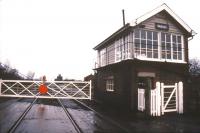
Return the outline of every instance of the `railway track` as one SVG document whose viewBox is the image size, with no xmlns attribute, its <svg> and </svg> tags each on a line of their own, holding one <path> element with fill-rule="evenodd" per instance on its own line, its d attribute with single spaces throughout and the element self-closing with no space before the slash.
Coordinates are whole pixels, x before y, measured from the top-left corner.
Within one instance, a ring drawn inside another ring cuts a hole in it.
<svg viewBox="0 0 200 133">
<path fill-rule="evenodd" d="M 98 112 L 85 104 L 85 103 L 78 101 L 80 100 L 73 99 L 75 102 L 88 109 L 95 113 L 96 115 L 103 119 L 107 121 L 111 124 L 117 127 L 123 131 L 125 133 L 130 133 L 129 129 L 128 131 L 127 128 L 124 127 L 117 122 L 109 118 L 104 116 L 104 115 L 99 112 Z"/>
<path fill-rule="evenodd" d="M 64 106 L 60 100 L 58 99 L 57 99 L 63 109 L 70 120 L 77 132 L 78 133 L 83 133 L 83 132 L 76 122 L 73 117 L 69 112 Z"/>
<path fill-rule="evenodd" d="M 96 132 L 94 131 L 100 132 L 109 131 L 117 133 L 120 132 L 127 133 L 131 131 L 129 131 L 121 125 L 115 121 L 106 117 L 100 113 L 91 108 L 85 104 L 77 100 L 64 100 L 56 99 L 52 100 L 53 104 L 53 108 L 58 107 L 62 113 L 63 114 L 58 114 L 60 118 L 62 115 L 62 118 L 70 123 L 71 126 L 71 132 L 73 128 L 73 132 L 81 133 Z M 31 112 L 35 112 L 37 108 L 35 108 L 44 102 L 38 102 L 42 99 L 38 100 L 36 97 L 31 103 L 20 116 L 21 117 L 18 117 L 17 121 L 13 122 L 14 123 L 10 128 L 8 131 L 10 133 L 19 132 L 23 130 L 23 131 L 27 131 L 32 130 L 28 128 L 25 130 L 22 129 L 25 123 L 27 123 L 26 119 L 29 119 Z M 70 130 L 69 128 L 64 128 L 64 132 Z M 48 105 L 44 104 L 45 108 L 49 109 Z M 48 114 L 48 119 L 51 120 L 50 116 Z M 87 117 L 91 117 L 93 119 L 87 119 Z M 39 105 L 33 105 L 37 103 Z M 29 116 L 27 114 L 30 112 Z M 95 121 L 94 123 L 90 121 Z M 73 106 L 72 108 L 69 106 Z M 50 99 L 49 102 L 51 103 Z M 62 121 L 59 120 L 61 123 Z M 83 124 L 88 123 L 85 125 Z"/>
<path fill-rule="evenodd" d="M 13 133 L 19 125 L 23 120 L 26 115 L 32 107 L 36 101 L 37 99 L 36 97 L 33 101 L 26 109 L 23 113 L 13 125 L 9 130 L 8 132 L 11 133 Z"/>
<path fill-rule="evenodd" d="M 85 108 L 90 111 L 92 112 L 97 116 L 103 121 L 108 123 L 114 127 L 115 127 L 120 130 L 119 131 L 119 132 L 128 133 L 132 132 L 128 130 L 126 130 L 128 129 L 124 127 L 117 122 L 107 117 L 106 117 L 102 114 L 96 111 L 82 102 L 79 101 L 75 99 L 72 99 L 72 101 L 73 101 L 77 104 L 83 108 Z M 63 107 L 66 111 L 67 109 L 68 114 L 73 118 L 73 117 L 70 113 L 67 108 L 69 107 L 64 107 L 64 104 Z M 78 126 L 81 132 L 85 132 L 84 131 Z M 73 119 L 74 122 L 76 123 L 76 120 Z M 75 124 L 78 125 L 79 125 L 79 124 Z"/>
</svg>

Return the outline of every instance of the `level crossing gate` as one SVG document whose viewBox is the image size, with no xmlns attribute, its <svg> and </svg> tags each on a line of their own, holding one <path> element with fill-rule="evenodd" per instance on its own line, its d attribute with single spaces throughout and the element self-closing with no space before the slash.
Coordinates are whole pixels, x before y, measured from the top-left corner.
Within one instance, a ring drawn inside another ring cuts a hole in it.
<svg viewBox="0 0 200 133">
<path fill-rule="evenodd" d="M 46 81 L 45 84 L 47 86 L 48 90 L 49 91 L 45 94 L 41 94 L 38 90 L 39 86 L 43 84 L 43 82 L 41 81 L 35 81 L 29 80 L 31 81 L 25 80 L 0 80 L 0 96 L 5 97 L 18 97 L 37 98 L 52 98 L 71 99 L 91 99 L 91 81 Z"/>
</svg>

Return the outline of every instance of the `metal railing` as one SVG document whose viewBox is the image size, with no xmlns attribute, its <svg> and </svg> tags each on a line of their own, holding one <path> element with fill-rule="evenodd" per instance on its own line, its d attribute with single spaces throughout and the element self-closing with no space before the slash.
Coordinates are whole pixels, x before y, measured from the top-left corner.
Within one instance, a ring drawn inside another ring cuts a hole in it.
<svg viewBox="0 0 200 133">
<path fill-rule="evenodd" d="M 0 80 L 0 96 L 5 97 L 16 97 L 39 98 L 53 98 L 72 99 L 91 99 L 91 81 L 46 81 L 45 84 L 47 86 L 48 90 L 49 91 L 45 94 L 41 94 L 39 91 L 39 86 L 44 82 L 40 81 L 36 81 L 16 80 Z"/>
</svg>

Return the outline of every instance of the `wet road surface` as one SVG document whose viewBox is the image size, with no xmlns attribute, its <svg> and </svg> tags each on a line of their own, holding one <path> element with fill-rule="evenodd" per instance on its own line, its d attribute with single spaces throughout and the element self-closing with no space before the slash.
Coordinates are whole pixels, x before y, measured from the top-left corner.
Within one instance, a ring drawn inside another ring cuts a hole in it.
<svg viewBox="0 0 200 133">
<path fill-rule="evenodd" d="M 31 99 L 26 100 L 26 102 L 24 99 L 24 101 L 17 99 L 10 99 L 12 100 L 7 100 L 3 102 L 0 103 L 0 133 L 4 133 L 8 132 L 8 131 L 11 127 L 22 114 L 24 111 L 30 104 Z"/>
<path fill-rule="evenodd" d="M 125 131 L 119 127 L 116 126 L 109 122 L 104 119 L 101 118 L 96 114 L 92 111 L 79 105 L 75 102 L 71 100 L 61 100 L 62 102 L 68 110 L 77 123 L 80 127 L 84 133 L 116 133 L 120 133 L 127 132 Z"/>
<path fill-rule="evenodd" d="M 64 111 L 61 107 L 52 105 L 45 105 L 43 104 L 41 99 L 38 99 L 36 104 L 33 105 L 33 106 L 24 119 L 17 129 L 14 131 L 17 133 L 67 133 L 75 133 L 76 131 L 73 126 L 72 124 L 66 115 Z M 53 100 L 51 100 L 49 101 L 53 103 Z"/>
<path fill-rule="evenodd" d="M 167 114 L 161 117 L 151 117 L 147 116 L 142 113 L 138 112 L 137 113 L 125 112 L 120 111 L 115 108 L 107 107 L 103 107 L 97 104 L 93 105 L 91 104 L 97 111 L 112 119 L 124 127 L 132 133 L 161 133 L 165 132 L 170 133 L 200 133 L 200 115 L 191 115 L 186 114 L 182 115 L 178 115 L 175 113 L 171 114 Z M 18 133 L 76 133 L 74 127 L 69 120 L 67 116 L 62 108 L 56 100 L 44 99 L 39 99 L 33 106 L 27 114 L 24 119 L 16 129 L 15 132 Z M 126 131 L 124 131 L 116 126 L 101 118 L 92 111 L 79 105 L 71 100 L 61 100 L 64 105 L 68 110 L 77 123 L 80 127 L 84 133 L 122 133 Z M 15 98 L 5 99 L 0 98 L 0 133 L 6 133 L 16 121 L 18 118 L 31 103 L 34 99 L 19 99 Z"/>
</svg>

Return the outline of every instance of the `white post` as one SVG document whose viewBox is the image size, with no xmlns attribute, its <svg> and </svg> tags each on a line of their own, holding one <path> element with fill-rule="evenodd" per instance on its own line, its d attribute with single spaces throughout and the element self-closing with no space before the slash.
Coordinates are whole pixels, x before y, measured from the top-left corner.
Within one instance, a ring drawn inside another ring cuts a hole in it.
<svg viewBox="0 0 200 133">
<path fill-rule="evenodd" d="M 89 89 L 89 96 L 90 94 L 89 98 L 91 101 L 92 89 L 92 81 L 91 79 L 89 83 L 90 85 L 90 89 L 89 87 L 90 91 Z"/>
<path fill-rule="evenodd" d="M 161 110 L 163 116 L 164 114 L 164 83 L 161 83 Z"/>
<path fill-rule="evenodd" d="M 181 114 L 183 113 L 183 82 L 180 81 L 178 84 L 178 113 Z"/>
<path fill-rule="evenodd" d="M 161 87 L 160 82 L 156 82 L 156 91 L 157 89 L 156 93 L 157 91 L 156 95 L 157 99 L 156 97 L 157 103 L 157 113 L 159 117 L 161 114 L 161 92 L 160 94 L 161 89 L 160 91 Z"/>
<path fill-rule="evenodd" d="M 176 105 L 176 109 L 178 113 L 179 111 L 179 106 L 178 108 L 179 104 L 178 105 L 179 101 L 178 95 L 179 97 L 178 92 L 178 86 L 176 82 L 175 85 L 175 95 Z"/>
<path fill-rule="evenodd" d="M 0 94 L 1 96 L 1 91 L 2 79 L 0 79 Z"/>
</svg>

